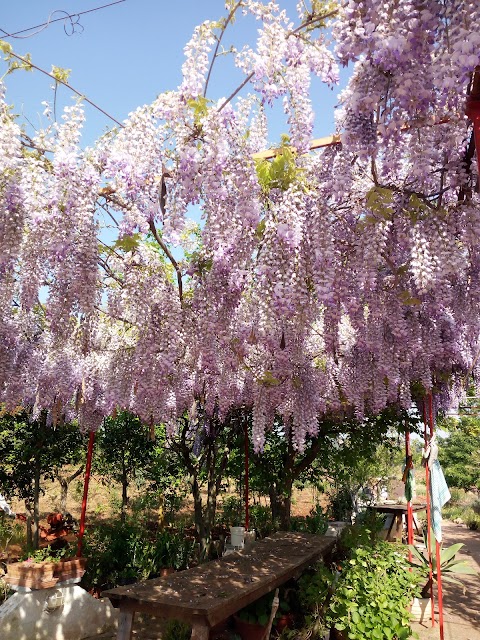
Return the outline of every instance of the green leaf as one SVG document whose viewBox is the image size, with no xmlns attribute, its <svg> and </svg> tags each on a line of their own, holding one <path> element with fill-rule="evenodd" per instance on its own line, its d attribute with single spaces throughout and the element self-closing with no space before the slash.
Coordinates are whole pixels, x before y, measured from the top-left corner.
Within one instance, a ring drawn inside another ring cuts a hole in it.
<svg viewBox="0 0 480 640">
<path fill-rule="evenodd" d="M 256 237 L 260 240 L 264 237 L 263 236 L 265 229 L 266 223 L 265 219 L 262 219 L 258 224 L 256 229 L 255 232 Z"/>
<path fill-rule="evenodd" d="M 57 81 L 65 84 L 68 83 L 69 76 L 71 72 L 71 69 L 69 69 L 58 67 L 54 65 L 52 65 L 52 70 L 50 75 L 52 75 Z"/>
<path fill-rule="evenodd" d="M 427 561 L 424 555 L 413 545 L 408 545 L 408 547 L 411 552 L 419 561 L 422 565 L 423 565 L 427 563 Z"/>
<path fill-rule="evenodd" d="M 454 557 L 457 553 L 464 545 L 463 543 L 456 543 L 445 549 L 442 549 L 440 557 L 441 561 L 441 565 L 447 562 Z"/>
<path fill-rule="evenodd" d="M 468 575 L 477 575 L 477 571 L 466 561 L 459 561 L 452 564 L 447 565 L 445 568 L 441 567 L 444 572 Z"/>
<path fill-rule="evenodd" d="M 11 54 L 13 50 L 11 44 L 3 40 L 0 40 L 0 50 L 5 54 Z"/>
<path fill-rule="evenodd" d="M 126 235 L 121 238 L 117 239 L 113 246 L 118 249 L 128 252 L 135 250 L 138 246 L 140 242 L 141 238 L 139 233 L 131 235 Z"/>
<path fill-rule="evenodd" d="M 422 301 L 418 298 L 415 297 L 411 295 L 409 291 L 405 290 L 400 293 L 398 297 L 401 300 L 403 304 L 411 306 L 417 306 L 422 304 Z"/>
<path fill-rule="evenodd" d="M 274 377 L 271 371 L 270 370 L 266 370 L 261 378 L 258 379 L 258 382 L 266 386 L 277 386 L 281 384 L 281 382 L 278 378 Z"/>
<path fill-rule="evenodd" d="M 196 99 L 190 99 L 187 104 L 192 109 L 194 121 L 196 124 L 200 124 L 201 120 L 208 114 L 208 105 L 210 101 L 206 97 L 200 96 Z"/>
</svg>

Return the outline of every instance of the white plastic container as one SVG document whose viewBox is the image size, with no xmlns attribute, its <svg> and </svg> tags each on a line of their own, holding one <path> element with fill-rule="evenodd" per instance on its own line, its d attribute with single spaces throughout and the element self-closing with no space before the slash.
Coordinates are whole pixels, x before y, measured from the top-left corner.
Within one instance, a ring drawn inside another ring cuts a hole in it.
<svg viewBox="0 0 480 640">
<path fill-rule="evenodd" d="M 431 603 L 430 598 L 414 598 L 411 607 L 412 620 L 422 622 L 426 621 L 431 620 Z"/>
<path fill-rule="evenodd" d="M 243 548 L 244 544 L 245 534 L 245 527 L 235 527 L 231 526 L 230 529 L 230 542 L 233 547 L 239 547 Z"/>
</svg>

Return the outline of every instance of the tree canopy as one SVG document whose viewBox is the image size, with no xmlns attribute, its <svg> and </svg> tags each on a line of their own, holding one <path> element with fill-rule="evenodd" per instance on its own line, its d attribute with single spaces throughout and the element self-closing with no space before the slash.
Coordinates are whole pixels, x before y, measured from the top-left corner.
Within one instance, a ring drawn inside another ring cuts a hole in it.
<svg viewBox="0 0 480 640">
<path fill-rule="evenodd" d="M 252 408 L 254 447 L 260 450 L 274 415 L 281 415 L 300 451 L 308 435 L 316 436 L 320 416 L 377 413 L 391 403 L 408 409 L 413 399 L 433 388 L 439 405 L 446 406 L 465 374 L 477 368 L 480 216 L 472 125 L 464 115 L 467 92 L 473 96 L 478 58 L 480 5 L 462 0 L 382 1 L 299 2 L 297 17 L 288 17 L 278 1 L 227 0 L 228 17 L 198 26 L 186 47 L 182 84 L 138 109 L 89 148 L 81 147 L 82 99 L 66 109 L 59 123 L 47 107 L 52 124 L 32 137 L 27 135 L 1 93 L 0 115 L 0 400 L 9 408 L 21 404 L 32 407 L 34 418 L 43 410 L 77 416 L 85 429 L 94 429 L 117 407 L 176 431 L 178 417 L 188 415 L 191 423 L 204 428 L 213 415 L 222 420 L 235 406 Z M 341 94 L 337 120 L 341 143 L 308 153 L 316 107 L 310 97 L 312 75 L 334 86 L 340 64 L 354 65 L 348 88 Z M 209 78 L 230 23 L 244 14 L 254 15 L 259 27 L 256 45 L 232 48 L 230 53 L 246 78 L 230 96 L 209 99 Z M 282 100 L 290 129 L 273 162 L 257 155 L 268 146 L 268 105 Z M 32 63 L 2 44 L 9 65 L 29 67 Z M 106 224 L 117 228 L 114 242 L 107 241 Z M 201 221 L 191 222 L 192 206 L 200 209 Z M 51 76 L 60 84 L 66 80 L 58 70 Z"/>
<path fill-rule="evenodd" d="M 467 490 L 480 489 L 480 423 L 478 417 L 462 416 L 459 420 L 451 419 L 442 420 L 441 429 L 448 429 L 448 437 L 443 438 L 440 444 L 439 458 L 444 469 L 445 476 L 449 486 L 458 487 Z"/>
</svg>

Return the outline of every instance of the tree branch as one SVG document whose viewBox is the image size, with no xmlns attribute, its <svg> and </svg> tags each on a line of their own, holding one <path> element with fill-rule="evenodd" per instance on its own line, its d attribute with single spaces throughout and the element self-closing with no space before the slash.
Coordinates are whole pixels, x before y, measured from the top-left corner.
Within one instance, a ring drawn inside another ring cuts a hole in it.
<svg viewBox="0 0 480 640">
<path fill-rule="evenodd" d="M 164 252 L 167 257 L 170 261 L 175 270 L 177 277 L 178 288 L 179 292 L 179 296 L 181 305 L 183 305 L 183 290 L 182 273 L 180 268 L 177 262 L 170 251 L 168 247 L 159 235 L 157 230 L 153 221 L 149 221 L 149 227 L 155 239 Z"/>
<path fill-rule="evenodd" d="M 219 50 L 222 39 L 229 24 L 238 9 L 242 4 L 244 0 L 238 0 L 237 4 L 233 7 L 226 19 L 219 36 L 217 40 L 217 44 L 211 61 L 206 80 L 203 95 L 204 98 L 206 95 L 214 63 L 218 54 L 218 50 Z"/>
<path fill-rule="evenodd" d="M 122 128 L 124 128 L 124 125 L 114 118 L 108 113 L 87 97 L 68 83 L 57 78 L 42 68 L 36 65 L 26 58 L 15 53 L 12 50 L 7 54 L 19 60 L 24 64 L 37 70 L 43 74 L 47 75 L 51 79 L 52 79 L 66 87 L 88 103 Z"/>
</svg>

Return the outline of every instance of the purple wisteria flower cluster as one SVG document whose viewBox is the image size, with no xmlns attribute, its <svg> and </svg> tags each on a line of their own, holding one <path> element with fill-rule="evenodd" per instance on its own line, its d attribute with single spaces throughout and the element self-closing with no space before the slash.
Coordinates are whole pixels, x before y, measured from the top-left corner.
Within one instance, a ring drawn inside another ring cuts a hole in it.
<svg viewBox="0 0 480 640">
<path fill-rule="evenodd" d="M 62 120 L 27 140 L 6 105 L 3 86 L 0 101 L 0 401 L 10 409 L 19 404 L 77 417 L 84 429 L 94 429 L 117 408 L 129 409 L 145 420 L 162 422 L 174 433 L 178 418 L 188 412 L 225 417 L 232 408 L 246 406 L 253 411 L 254 443 L 259 450 L 275 415 L 281 415 L 299 450 L 309 434 L 316 434 L 318 419 L 327 414 L 363 416 L 393 404 L 407 409 L 423 392 L 433 389 L 442 404 L 461 392 L 461 381 L 479 365 L 480 211 L 475 160 L 468 150 L 472 128 L 463 113 L 468 84 L 478 65 L 480 7 L 477 2 L 429 0 L 343 0 L 336 7 L 315 1 L 309 13 L 299 3 L 300 21 L 291 20 L 278 2 L 241 1 L 228 4 L 230 11 L 256 18 L 259 27 L 256 47 L 236 47 L 232 54 L 246 78 L 244 93 L 214 101 L 204 94 L 217 39 L 228 21 L 199 25 L 187 46 L 181 86 L 132 113 L 121 128 L 107 133 L 91 149 L 82 149 L 80 137 L 84 119 L 81 101 L 65 111 Z M 338 77 L 337 63 L 352 65 L 351 81 L 340 97 L 338 128 L 342 144 L 308 153 L 316 113 L 311 96 L 312 73 L 330 86 Z M 258 159 L 267 139 L 269 104 L 281 99 L 287 116 L 289 139 L 275 160 Z M 108 242 L 102 228 L 106 219 L 117 227 L 115 240 Z M 201 212 L 200 222 L 188 219 L 193 206 Z"/>
</svg>

